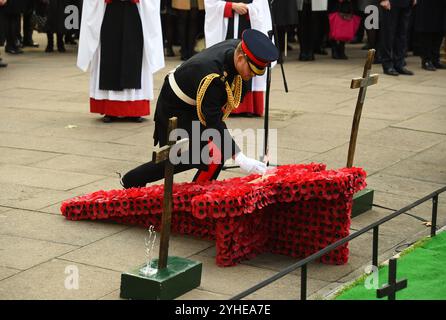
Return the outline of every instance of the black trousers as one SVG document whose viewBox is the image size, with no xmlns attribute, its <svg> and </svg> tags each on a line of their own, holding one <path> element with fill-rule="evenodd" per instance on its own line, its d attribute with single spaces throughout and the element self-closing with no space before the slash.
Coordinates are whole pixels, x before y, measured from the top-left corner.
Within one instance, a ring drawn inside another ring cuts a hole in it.
<svg viewBox="0 0 446 320">
<path fill-rule="evenodd" d="M 321 31 L 323 27 L 324 21 L 324 16 L 327 13 L 323 11 L 311 11 L 311 3 L 304 2 L 302 11 L 299 11 L 298 28 L 298 34 L 301 51 L 301 53 L 308 55 L 312 55 L 314 53 L 314 49 L 320 44 L 321 36 Z"/>
<path fill-rule="evenodd" d="M 124 188 L 141 187 L 145 187 L 147 183 L 155 182 L 164 178 L 165 170 L 165 162 L 155 163 L 150 161 L 130 171 L 123 176 L 122 180 Z M 174 166 L 174 174 L 180 173 L 189 170 L 194 169 L 198 170 L 193 180 L 194 181 L 208 181 L 217 179 L 220 172 L 224 164 L 217 165 L 213 167 L 209 166 L 206 171 L 202 169 L 202 165 L 198 164 L 179 164 Z"/>
<path fill-rule="evenodd" d="M 420 32 L 417 37 L 419 45 L 420 55 L 423 61 L 439 62 L 440 56 L 441 45 L 443 38 L 443 33 L 439 32 L 435 33 L 425 32 Z"/>
<path fill-rule="evenodd" d="M 9 13 L 5 15 L 6 21 L 6 46 L 4 46 L 8 49 L 17 49 L 17 40 L 19 39 L 20 29 L 20 13 Z"/>
<path fill-rule="evenodd" d="M 193 8 L 189 10 L 177 10 L 178 17 L 179 39 L 181 47 L 181 56 L 183 60 L 186 60 L 193 56 L 194 52 L 195 42 L 198 30 L 198 16 L 199 12 L 198 8 Z"/>
<path fill-rule="evenodd" d="M 390 10 L 386 10 L 380 7 L 380 37 L 379 54 L 382 60 L 383 69 L 394 68 L 401 68 L 405 65 L 404 60 L 407 49 L 408 28 L 411 11 L 411 7 L 409 6 L 405 8 L 394 7 Z"/>
</svg>

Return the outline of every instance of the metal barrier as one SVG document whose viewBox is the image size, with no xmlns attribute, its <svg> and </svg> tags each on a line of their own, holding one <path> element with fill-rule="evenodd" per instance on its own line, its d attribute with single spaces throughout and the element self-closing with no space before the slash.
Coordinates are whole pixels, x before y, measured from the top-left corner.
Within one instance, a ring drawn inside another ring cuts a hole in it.
<svg viewBox="0 0 446 320">
<path fill-rule="evenodd" d="M 438 195 L 446 191 L 446 186 L 445 186 L 407 206 L 372 224 L 348 236 L 333 243 L 321 250 L 284 269 L 273 276 L 238 294 L 229 300 L 238 300 L 243 298 L 264 287 L 281 278 L 299 268 L 301 268 L 301 300 L 306 300 L 307 296 L 307 265 L 313 261 L 320 258 L 327 253 L 352 240 L 373 229 L 372 263 L 374 266 L 378 267 L 378 252 L 379 226 L 431 199 L 432 199 L 432 202 L 431 238 L 436 235 L 437 214 L 438 206 Z"/>
</svg>

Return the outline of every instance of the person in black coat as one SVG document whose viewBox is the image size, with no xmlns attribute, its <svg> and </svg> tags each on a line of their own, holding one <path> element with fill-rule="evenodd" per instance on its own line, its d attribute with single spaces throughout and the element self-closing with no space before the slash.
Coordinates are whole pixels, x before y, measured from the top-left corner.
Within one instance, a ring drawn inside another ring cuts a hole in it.
<svg viewBox="0 0 446 320">
<path fill-rule="evenodd" d="M 63 36 L 67 33 L 67 29 L 65 27 L 65 19 L 67 15 L 64 11 L 65 11 L 66 6 L 70 4 L 69 0 L 38 0 L 43 3 L 47 4 L 47 34 L 48 44 L 46 48 L 45 52 L 54 52 L 54 34 L 58 35 L 57 36 L 57 50 L 60 52 L 65 52 L 66 50 L 64 45 Z"/>
<path fill-rule="evenodd" d="M 225 40 L 206 49 L 192 57 L 166 76 L 157 103 L 155 118 L 154 145 L 165 146 L 168 142 L 167 130 L 170 117 L 178 117 L 178 128 L 183 136 L 185 131 L 189 138 L 189 149 L 179 157 L 181 161 L 174 166 L 174 172 L 178 173 L 195 168 L 199 169 L 193 181 L 201 182 L 216 179 L 226 159 L 233 157 L 236 163 L 244 171 L 248 173 L 266 173 L 265 163 L 246 157 L 229 134 L 224 120 L 239 104 L 247 90 L 247 82 L 254 76 L 264 74 L 267 65 L 278 58 L 279 54 L 275 45 L 262 32 L 252 29 L 246 29 L 242 35 L 242 40 L 238 39 Z M 132 170 L 123 176 L 122 183 L 125 188 L 144 187 L 147 183 L 159 180 L 164 177 L 164 163 L 155 163 L 151 161 Z M 211 163 L 205 156 L 215 157 Z"/>
<path fill-rule="evenodd" d="M 407 50 L 407 42 L 410 17 L 413 5 L 416 3 L 416 0 L 380 0 L 380 36 L 379 55 L 381 59 L 384 73 L 391 76 L 406 75 L 413 75 L 414 73 L 405 67 L 405 57 Z"/>
<path fill-rule="evenodd" d="M 421 59 L 422 61 L 422 68 L 429 71 L 434 71 L 437 69 L 446 69 L 446 66 L 440 62 L 440 48 L 446 29 L 446 0 L 418 0 L 417 4 L 415 8 L 416 13 L 415 18 L 415 32 L 417 32 L 417 36 Z"/>
<path fill-rule="evenodd" d="M 6 20 L 5 22 L 4 12 L 3 8 L 6 3 L 6 0 L 0 0 L 0 46 L 1 48 L 4 44 L 5 40 L 5 26 Z M 7 64 L 3 62 L 3 61 L 0 55 L 0 68 L 3 68 L 7 66 Z"/>
<path fill-rule="evenodd" d="M 279 1 L 275 0 L 272 5 L 272 9 L 274 17 L 274 23 L 276 24 L 278 36 L 278 45 L 281 52 L 285 52 L 285 33 L 286 33 L 295 26 L 297 25 L 298 21 L 298 13 L 297 4 L 296 0 L 281 0 Z"/>
<path fill-rule="evenodd" d="M 6 31 L 5 29 L 6 37 L 6 41 L 5 52 L 12 54 L 18 54 L 23 53 L 23 50 L 19 47 L 21 47 L 21 43 L 19 38 L 20 34 L 20 15 L 24 12 L 26 3 L 25 0 L 8 0 L 3 8 L 4 12 L 4 16 L 6 21 Z"/>
</svg>

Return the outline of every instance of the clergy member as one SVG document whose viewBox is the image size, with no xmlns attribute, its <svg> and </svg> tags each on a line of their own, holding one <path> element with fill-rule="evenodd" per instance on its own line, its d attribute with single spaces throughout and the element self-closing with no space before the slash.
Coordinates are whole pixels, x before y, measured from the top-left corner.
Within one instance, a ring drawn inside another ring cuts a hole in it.
<svg viewBox="0 0 446 320">
<path fill-rule="evenodd" d="M 128 117 L 138 122 L 142 121 L 142 116 L 150 115 L 150 101 L 153 97 L 153 74 L 164 67 L 163 44 L 160 17 L 160 0 L 89 0 L 83 2 L 79 47 L 77 64 L 79 68 L 86 71 L 90 65 L 91 76 L 90 81 L 90 112 L 104 114 L 103 121 L 110 122 L 119 117 Z"/>
<path fill-rule="evenodd" d="M 255 29 L 267 35 L 272 28 L 272 22 L 268 2 L 268 0 L 205 0 L 205 33 L 206 47 L 210 47 L 217 43 L 227 39 L 240 39 L 243 31 L 250 28 Z M 232 114 L 238 114 L 245 113 L 253 115 L 262 116 L 264 111 L 264 93 L 266 89 L 266 75 L 258 76 L 251 80 L 250 86 L 251 90 L 246 94 L 242 102 L 237 109 L 232 112 Z"/>
</svg>

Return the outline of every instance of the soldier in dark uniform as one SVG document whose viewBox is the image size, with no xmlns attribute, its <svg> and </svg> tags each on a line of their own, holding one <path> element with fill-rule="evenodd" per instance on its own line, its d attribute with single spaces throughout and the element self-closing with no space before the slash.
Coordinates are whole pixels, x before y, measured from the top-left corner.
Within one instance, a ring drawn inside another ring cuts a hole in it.
<svg viewBox="0 0 446 320">
<path fill-rule="evenodd" d="M 199 169 L 193 181 L 203 181 L 216 179 L 225 161 L 232 156 L 243 171 L 250 173 L 264 173 L 266 169 L 266 164 L 244 156 L 228 132 L 224 121 L 233 109 L 237 107 L 243 97 L 246 87 L 246 82 L 256 75 L 262 75 L 269 63 L 278 59 L 278 50 L 266 35 L 256 30 L 248 29 L 243 33 L 242 38 L 223 41 L 199 53 L 181 65 L 173 72 L 169 73 L 166 77 L 157 102 L 155 117 L 154 145 L 166 146 L 168 140 L 167 133 L 168 119 L 172 117 L 178 117 L 178 127 L 186 131 L 190 140 L 186 163 L 175 164 L 175 173 L 181 172 L 194 168 Z M 159 180 L 164 177 L 164 163 L 156 164 L 151 161 L 130 171 L 122 178 L 124 188 L 137 187 L 143 187 L 147 183 Z M 208 133 L 207 129 L 213 129 L 218 135 L 212 134 L 208 141 L 201 141 L 201 135 Z M 209 162 L 200 156 L 210 152 L 214 159 Z M 193 134 L 194 125 L 199 129 L 200 142 Z M 225 143 L 224 139 L 228 139 L 231 143 Z M 229 150 L 223 146 L 229 146 Z"/>
</svg>

